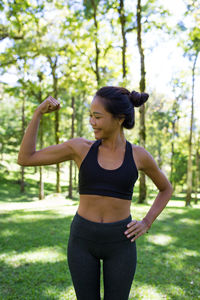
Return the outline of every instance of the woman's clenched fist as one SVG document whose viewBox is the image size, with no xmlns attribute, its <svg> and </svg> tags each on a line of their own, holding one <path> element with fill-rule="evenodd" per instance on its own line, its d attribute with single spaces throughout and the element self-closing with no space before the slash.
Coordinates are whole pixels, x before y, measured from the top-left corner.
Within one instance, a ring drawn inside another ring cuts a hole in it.
<svg viewBox="0 0 200 300">
<path fill-rule="evenodd" d="M 37 110 L 38 110 L 43 114 L 52 112 L 57 110 L 60 109 L 60 104 L 56 99 L 51 96 L 47 97 L 38 107 Z"/>
</svg>

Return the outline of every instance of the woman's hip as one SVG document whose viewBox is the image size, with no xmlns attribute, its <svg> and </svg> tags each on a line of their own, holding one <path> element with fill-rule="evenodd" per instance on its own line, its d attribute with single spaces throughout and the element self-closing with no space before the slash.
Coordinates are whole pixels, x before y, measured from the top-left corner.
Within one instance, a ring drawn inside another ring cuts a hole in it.
<svg viewBox="0 0 200 300">
<path fill-rule="evenodd" d="M 77 211 L 72 221 L 70 228 L 70 236 L 78 237 L 79 238 L 92 241 L 97 243 L 99 244 L 103 243 L 107 243 L 123 241 L 127 241 L 131 243 L 131 237 L 129 240 L 127 237 L 124 233 L 125 232 L 127 228 L 127 224 L 131 222 L 133 216 L 129 215 L 129 217 L 122 220 L 116 222 L 106 223 L 100 223 L 91 221 L 86 219 L 81 216 L 80 216 Z"/>
</svg>

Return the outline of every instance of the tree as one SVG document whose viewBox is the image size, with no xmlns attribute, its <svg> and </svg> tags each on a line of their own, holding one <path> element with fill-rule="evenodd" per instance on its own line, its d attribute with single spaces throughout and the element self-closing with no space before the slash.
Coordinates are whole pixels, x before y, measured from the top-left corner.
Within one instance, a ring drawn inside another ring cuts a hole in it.
<svg viewBox="0 0 200 300">
<path fill-rule="evenodd" d="M 94 24 L 94 30 L 92 27 L 90 31 L 93 37 L 93 38 L 95 45 L 95 68 L 92 67 L 93 70 L 96 76 L 97 87 L 99 87 L 101 78 L 100 75 L 99 63 L 100 49 L 99 45 L 98 32 L 99 26 L 97 18 L 98 9 L 99 1 L 101 0 L 84 0 L 85 13 L 85 17 L 89 19 L 91 19 L 92 17 Z"/>
<path fill-rule="evenodd" d="M 143 92 L 145 91 L 145 72 L 146 74 L 145 68 L 144 55 L 144 51 L 142 45 L 142 38 L 141 33 L 142 35 L 141 15 L 141 9 L 142 11 L 141 4 L 141 0 L 138 0 L 137 5 L 137 37 L 138 47 L 140 55 L 140 64 L 141 72 L 140 87 L 140 91 Z M 140 113 L 140 126 L 139 135 L 140 143 L 142 147 L 145 147 L 145 106 L 144 104 L 140 107 L 139 111 Z M 139 203 L 143 203 L 146 198 L 146 191 L 145 174 L 141 171 L 140 178 L 140 184 Z"/>
<path fill-rule="evenodd" d="M 199 50 L 195 52 L 194 57 L 192 71 L 192 88 L 191 107 L 190 126 L 190 130 L 188 142 L 188 155 L 187 174 L 187 187 L 186 202 L 186 206 L 190 206 L 192 189 L 192 176 L 193 172 L 192 171 L 192 140 L 194 121 L 194 94 L 195 76 L 195 72 L 196 64 L 199 52 Z"/>
<path fill-rule="evenodd" d="M 188 141 L 188 149 L 187 172 L 187 189 L 185 203 L 186 207 L 191 205 L 192 182 L 193 182 L 192 158 L 193 152 L 193 139 L 194 121 L 194 100 L 195 80 L 197 60 L 199 55 L 200 49 L 200 32 L 199 27 L 200 23 L 199 16 L 199 1 L 186 1 L 187 8 L 185 14 L 186 19 L 192 20 L 192 27 L 188 28 L 185 25 L 183 21 L 178 23 L 178 27 L 180 31 L 184 32 L 184 36 L 177 45 L 181 46 L 184 51 L 184 56 L 188 57 L 188 58 L 191 63 L 192 83 L 191 86 L 191 106 L 190 121 Z"/>
<path fill-rule="evenodd" d="M 199 132 L 196 143 L 196 162 L 195 183 L 194 182 L 195 188 L 195 204 L 199 203 L 198 202 L 198 193 L 199 189 L 200 173 L 200 151 L 199 153 L 200 145 L 200 132 Z"/>
<path fill-rule="evenodd" d="M 146 78 L 145 59 L 144 50 L 142 42 L 142 35 L 144 31 L 148 31 L 153 29 L 153 27 L 158 28 L 162 28 L 163 29 L 167 28 L 164 17 L 166 15 L 169 13 L 161 7 L 163 6 L 156 6 L 156 0 L 152 0 L 148 2 L 142 7 L 141 0 L 137 0 L 137 14 L 136 12 L 137 19 L 137 43 L 140 56 L 140 83 L 139 81 L 140 92 L 145 92 L 146 88 Z M 146 134 L 145 121 L 145 103 L 139 109 L 140 116 L 139 133 L 139 140 L 141 147 L 145 147 Z M 146 198 L 146 184 L 145 175 L 142 171 L 140 175 L 139 199 L 138 203 L 143 203 Z M 152 14 L 157 15 L 159 10 L 163 19 L 162 23 L 158 21 L 159 22 L 152 21 L 152 27 L 148 20 Z M 147 25 L 145 29 L 141 29 L 144 24 L 142 24 L 142 18 L 145 11 L 146 15 L 146 21 Z"/>
</svg>

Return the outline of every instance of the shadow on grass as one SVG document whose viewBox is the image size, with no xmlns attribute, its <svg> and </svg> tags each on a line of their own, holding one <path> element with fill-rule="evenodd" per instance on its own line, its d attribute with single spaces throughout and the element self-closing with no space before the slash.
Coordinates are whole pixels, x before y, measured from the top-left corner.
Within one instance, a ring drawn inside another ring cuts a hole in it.
<svg viewBox="0 0 200 300">
<path fill-rule="evenodd" d="M 1 243 L 0 253 L 2 254 L 2 259 L 0 277 L 1 285 L 0 298 L 5 299 L 61 299 L 59 295 L 64 292 L 66 299 L 75 299 L 75 294 L 68 296 L 67 290 L 72 288 L 72 284 L 67 263 L 67 246 L 70 230 L 70 226 L 73 216 L 64 216 L 58 212 L 49 210 L 50 211 L 14 211 L 7 213 L 1 215 L 0 220 L 1 231 L 0 235 Z M 138 299 L 143 299 L 139 293 L 139 288 L 146 286 L 153 287 L 162 295 L 169 299 L 198 299 L 199 294 L 200 270 L 200 259 L 199 250 L 200 246 L 199 233 L 199 224 L 200 210 L 188 208 L 168 208 L 159 220 L 155 222 L 149 233 L 137 240 L 138 256 L 138 264 L 135 279 L 130 293 L 134 297 L 129 300 Z M 47 257 L 39 255 L 45 250 Z M 51 252 L 55 253 L 59 256 L 51 256 Z"/>
<path fill-rule="evenodd" d="M 3 254 L 0 264 L 0 280 L 1 284 L 0 299 L 59 299 L 59 294 L 65 292 L 71 288 L 72 284 L 67 262 L 67 248 L 70 226 L 73 216 L 68 216 L 64 217 L 52 211 L 44 211 L 26 212 L 18 211 L 1 215 L 1 240 L 0 253 Z"/>
<path fill-rule="evenodd" d="M 2 284 L 1 285 L 0 297 L 5 300 L 10 299 L 59 299 L 60 294 L 65 293 L 72 286 L 71 279 L 68 268 L 65 261 L 59 261 L 61 262 L 37 263 L 25 263 L 15 268 L 6 264 L 5 263 L 1 264 L 1 271 L 3 275 L 1 279 Z"/>
<path fill-rule="evenodd" d="M 156 221 L 149 233 L 142 238 L 138 239 L 137 245 L 138 251 L 138 264 L 135 279 L 135 285 L 133 282 L 133 288 L 147 285 L 154 287 L 160 293 L 167 296 L 167 299 L 198 299 L 200 287 L 200 255 L 199 251 L 200 247 L 200 240 L 199 238 L 200 226 L 198 221 L 200 217 L 200 210 L 198 209 L 178 208 L 168 210 L 167 214 L 164 215 L 162 219 Z M 141 299 L 137 292 L 134 292 L 134 298 L 129 299 Z M 180 213 L 176 213 L 178 209 L 180 210 Z"/>
<path fill-rule="evenodd" d="M 27 179 L 26 182 L 25 192 L 23 193 L 20 192 L 20 186 L 18 182 L 17 184 L 17 180 L 8 180 L 4 177 L 1 181 L 0 188 L 0 201 L 5 202 L 30 202 L 34 200 L 36 198 L 38 198 L 38 188 L 39 184 L 37 180 Z M 45 188 L 45 194 L 48 195 L 54 192 L 55 192 L 55 185 L 47 183 L 44 184 Z"/>
<path fill-rule="evenodd" d="M 12 177 L 6 176 L 2 176 L 0 180 L 0 201 L 3 202 L 30 202 L 35 200 L 36 198 L 38 201 L 39 185 L 39 181 L 33 179 L 27 178 L 25 182 L 25 191 L 24 193 L 20 192 L 20 184 L 18 180 L 19 174 L 16 172 L 12 172 Z M 47 196 L 53 193 L 55 193 L 56 189 L 56 185 L 48 182 L 44 182 L 44 186 L 45 196 Z M 67 187 L 62 187 L 62 192 L 63 192 L 67 191 L 68 187 L 66 186 Z"/>
</svg>

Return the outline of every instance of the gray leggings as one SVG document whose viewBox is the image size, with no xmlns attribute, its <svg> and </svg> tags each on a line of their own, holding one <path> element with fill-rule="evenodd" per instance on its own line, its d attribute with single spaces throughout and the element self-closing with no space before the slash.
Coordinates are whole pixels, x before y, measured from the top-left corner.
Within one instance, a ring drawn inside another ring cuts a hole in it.
<svg viewBox="0 0 200 300">
<path fill-rule="evenodd" d="M 128 300 L 132 282 L 135 274 L 137 256 L 136 251 L 136 243 L 127 238 L 124 233 L 127 228 L 127 225 L 132 219 L 131 215 L 127 218 L 118 222 L 104 223 L 93 222 L 86 219 L 76 213 L 71 224 L 67 255 L 68 259 L 68 263 L 77 299 L 78 300 L 100 300 L 100 258 L 103 262 L 104 299 L 105 300 Z"/>
</svg>

